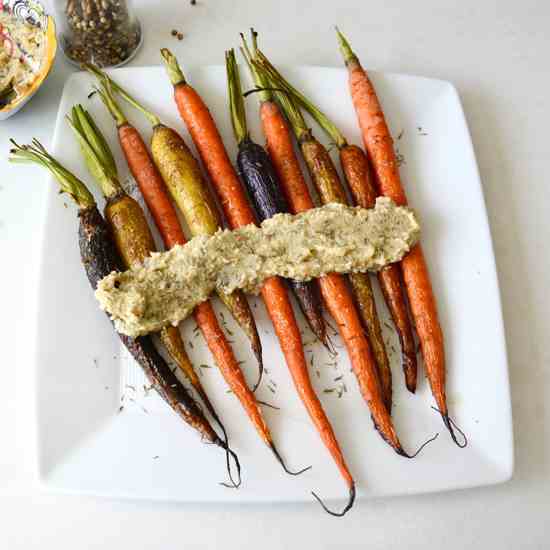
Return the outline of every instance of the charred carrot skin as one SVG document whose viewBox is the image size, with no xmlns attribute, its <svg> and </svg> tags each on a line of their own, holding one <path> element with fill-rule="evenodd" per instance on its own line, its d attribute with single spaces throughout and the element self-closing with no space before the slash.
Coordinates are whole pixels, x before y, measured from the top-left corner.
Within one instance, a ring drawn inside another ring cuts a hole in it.
<svg viewBox="0 0 550 550">
<path fill-rule="evenodd" d="M 100 280 L 112 272 L 120 270 L 122 261 L 116 249 L 109 226 L 99 212 L 93 197 L 84 184 L 50 155 L 36 139 L 31 145 L 20 146 L 13 142 L 16 148 L 11 151 L 14 161 L 40 164 L 48 169 L 59 183 L 61 190 L 69 195 L 78 206 L 79 228 L 78 237 L 81 260 L 92 289 L 96 289 Z M 176 413 L 188 424 L 200 433 L 202 438 L 224 449 L 226 454 L 226 463 L 232 486 L 236 487 L 240 486 L 240 464 L 236 455 L 229 447 L 227 441 L 222 441 L 215 432 L 192 397 L 171 370 L 154 345 L 150 337 L 131 338 L 125 335 L 119 334 L 121 341 L 142 368 L 150 384 Z M 233 480 L 229 460 L 230 456 L 234 460 L 238 477 L 238 483 Z"/>
<path fill-rule="evenodd" d="M 417 376 L 417 370 L 416 347 L 406 304 L 399 265 L 389 265 L 377 274 L 384 298 L 393 319 L 400 342 L 402 353 L 402 366 L 405 377 L 406 386 L 413 394 L 416 390 Z M 340 149 L 340 161 L 348 184 L 355 201 L 358 205 L 368 209 L 374 207 L 377 194 L 367 157 L 359 147 L 352 145 L 346 145 Z"/>
<path fill-rule="evenodd" d="M 246 112 L 239 74 L 235 53 L 232 49 L 226 52 L 226 66 L 230 113 L 235 136 L 238 144 L 237 164 L 241 178 L 246 188 L 257 215 L 260 221 L 270 218 L 279 213 L 288 212 L 288 206 L 279 186 L 277 174 L 266 151 L 251 139 L 248 130 Z M 300 282 L 289 279 L 287 281 L 297 300 L 301 310 L 313 333 L 328 348 L 326 329 L 316 288 L 313 282 Z"/>
<path fill-rule="evenodd" d="M 246 138 L 239 146 L 239 151 L 237 159 L 237 163 L 241 177 L 246 187 L 260 221 L 267 219 L 278 213 L 288 212 L 288 208 L 286 202 L 277 187 L 276 174 L 267 153 L 257 144 Z M 296 281 L 290 279 L 286 281 L 294 293 L 303 314 L 314 334 L 323 344 L 327 345 L 325 324 L 323 318 L 317 293 L 313 283 Z"/>
<path fill-rule="evenodd" d="M 186 240 L 174 207 L 170 201 L 167 187 L 160 172 L 166 177 L 166 182 L 173 188 L 185 188 L 185 175 L 193 172 L 194 164 L 189 165 L 187 156 L 179 154 L 183 142 L 175 132 L 159 123 L 154 124 L 152 142 L 156 165 L 138 131 L 130 125 L 115 99 L 108 81 L 103 80 L 100 97 L 117 122 L 119 140 L 129 167 L 139 186 L 167 247 L 185 244 Z M 195 308 L 194 316 L 225 380 L 242 405 L 262 439 L 268 446 L 273 447 L 272 438 L 253 394 L 248 387 L 240 367 L 224 334 L 220 327 L 210 302 L 206 301 Z M 110 198 L 106 208 L 121 249 L 128 252 L 125 261 L 130 263 L 153 249 L 154 243 L 138 204 L 125 194 Z M 190 224 L 194 229 L 199 219 L 202 224 L 211 222 L 212 233 L 217 229 L 217 215 L 210 202 L 198 203 L 194 204 L 193 217 Z M 221 427 L 227 440 L 225 429 L 214 409 L 194 371 L 191 380 L 209 411 Z M 178 357 L 182 350 L 173 348 L 173 339 L 165 339 L 165 345 L 172 356 Z M 161 136 L 174 138 L 163 140 Z"/>
<path fill-rule="evenodd" d="M 140 264 L 155 250 L 155 244 L 144 214 L 139 204 L 125 193 L 118 179 L 117 167 L 107 141 L 87 111 L 79 104 L 72 108 L 68 121 L 80 145 L 87 167 L 100 187 L 107 201 L 104 213 L 113 233 L 113 237 L 126 268 Z M 176 327 L 167 327 L 161 331 L 160 337 L 171 353 L 174 360 L 184 373 L 192 379 L 194 373 L 192 365 L 186 352 L 179 331 Z"/>
<path fill-rule="evenodd" d="M 55 159 L 46 150 L 37 140 L 33 140 L 32 145 L 21 146 L 13 142 L 15 147 L 11 152 L 10 160 L 38 164 L 48 169 L 59 183 L 61 190 L 72 198 L 78 207 L 79 224 L 78 231 L 78 239 L 81 261 L 92 289 L 96 289 L 99 281 L 110 273 L 121 269 L 122 261 L 117 251 L 110 228 L 99 212 L 93 197 L 83 182 L 79 180 Z M 226 448 L 224 443 L 220 440 L 192 398 L 172 372 L 164 360 L 155 349 L 149 337 L 132 338 L 119 334 L 122 341 L 144 371 L 151 384 L 168 403 L 188 424 L 194 428 L 207 440 Z"/>
<path fill-rule="evenodd" d="M 156 350 L 149 337 L 132 338 L 119 334 L 123 343 L 143 369 L 149 381 L 161 396 L 182 419 L 198 431 L 208 441 L 224 446 L 214 431 L 204 418 L 194 401 L 163 359 Z M 96 288 L 99 281 L 113 271 L 120 269 L 120 261 L 111 237 L 108 227 L 96 208 L 79 211 L 79 242 L 82 261 L 92 288 Z"/>
</svg>

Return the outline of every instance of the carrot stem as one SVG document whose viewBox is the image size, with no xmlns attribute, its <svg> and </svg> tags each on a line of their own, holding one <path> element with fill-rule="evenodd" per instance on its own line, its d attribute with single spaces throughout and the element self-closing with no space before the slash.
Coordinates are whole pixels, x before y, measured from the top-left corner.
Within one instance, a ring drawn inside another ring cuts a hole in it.
<svg viewBox="0 0 550 550">
<path fill-rule="evenodd" d="M 314 104 L 301 92 L 289 83 L 274 67 L 261 50 L 257 50 L 256 57 L 261 65 L 267 68 L 272 75 L 277 75 L 278 79 L 277 83 L 298 101 L 313 117 L 329 135 L 339 149 L 347 145 L 347 141 L 342 133 L 335 124 L 331 121 L 327 115 L 323 112 Z"/>
<path fill-rule="evenodd" d="M 16 163 L 38 163 L 51 171 L 56 177 L 62 192 L 67 193 L 75 202 L 80 208 L 84 209 L 92 207 L 96 205 L 95 199 L 83 182 L 71 173 L 54 158 L 52 157 L 37 139 L 33 139 L 31 145 L 20 145 L 13 140 L 10 140 L 14 147 L 10 151 L 10 161 Z"/>
<path fill-rule="evenodd" d="M 335 28 L 340 50 L 344 59 L 346 65 L 352 61 L 357 61 L 357 57 L 353 51 L 349 43 L 345 37 L 338 28 L 336 25 Z"/>
<path fill-rule="evenodd" d="M 227 80 L 230 106 L 231 120 L 237 144 L 240 145 L 248 137 L 248 133 L 245 107 L 242 98 L 240 75 L 237 66 L 234 50 L 225 51 Z"/>
<path fill-rule="evenodd" d="M 80 105 L 75 105 L 71 111 L 71 116 L 66 117 L 76 137 L 79 144 L 89 171 L 100 185 L 103 192 L 107 197 L 112 197 L 119 193 L 122 189 L 119 181 L 116 175 L 116 165 L 114 165 L 114 159 L 106 143 L 105 139 L 95 124 L 90 122 L 91 118 L 85 109 Z M 111 158 L 114 167 L 111 166 Z"/>
<path fill-rule="evenodd" d="M 97 77 L 102 82 L 108 82 L 111 88 L 119 94 L 124 100 L 143 114 L 153 127 L 158 125 L 161 121 L 154 113 L 147 109 L 122 87 L 114 81 L 104 72 L 95 66 L 90 64 L 84 64 L 84 68 Z"/>
<path fill-rule="evenodd" d="M 174 87 L 180 84 L 186 84 L 186 80 L 184 74 L 179 65 L 175 56 L 166 48 L 161 48 L 161 54 L 164 60 L 167 73 L 170 81 Z"/>
</svg>

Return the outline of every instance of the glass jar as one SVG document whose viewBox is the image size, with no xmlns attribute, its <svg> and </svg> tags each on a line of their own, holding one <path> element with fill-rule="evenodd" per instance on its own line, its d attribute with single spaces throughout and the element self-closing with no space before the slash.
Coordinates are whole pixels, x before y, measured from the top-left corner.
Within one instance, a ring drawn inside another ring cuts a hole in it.
<svg viewBox="0 0 550 550">
<path fill-rule="evenodd" d="M 79 65 L 84 62 L 89 62 L 101 67 L 116 67 L 124 64 L 132 58 L 141 44 L 142 40 L 141 27 L 133 12 L 130 0 L 56 0 L 56 21 L 59 33 L 59 43 L 64 53 L 70 62 Z"/>
</svg>

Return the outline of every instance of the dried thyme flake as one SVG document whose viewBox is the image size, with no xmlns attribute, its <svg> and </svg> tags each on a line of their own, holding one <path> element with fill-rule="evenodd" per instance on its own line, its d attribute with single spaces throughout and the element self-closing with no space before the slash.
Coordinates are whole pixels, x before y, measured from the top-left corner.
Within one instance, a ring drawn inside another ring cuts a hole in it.
<svg viewBox="0 0 550 550">
<path fill-rule="evenodd" d="M 327 388 L 323 390 L 323 393 L 327 394 L 332 393 L 335 391 L 334 388 Z"/>
<path fill-rule="evenodd" d="M 397 166 L 399 167 L 405 164 L 406 164 L 406 160 L 403 154 L 397 152 L 396 155 Z"/>
</svg>

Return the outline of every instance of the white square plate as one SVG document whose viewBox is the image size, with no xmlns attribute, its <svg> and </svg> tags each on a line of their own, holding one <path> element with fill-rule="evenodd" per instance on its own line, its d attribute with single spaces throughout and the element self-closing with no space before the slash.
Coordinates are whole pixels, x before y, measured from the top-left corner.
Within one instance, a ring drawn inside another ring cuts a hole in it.
<svg viewBox="0 0 550 550">
<path fill-rule="evenodd" d="M 243 487 L 238 491 L 225 489 L 216 483 L 224 479 L 224 456 L 218 449 L 205 445 L 154 395 L 144 395 L 142 373 L 122 348 L 104 314 L 99 311 L 78 258 L 76 209 L 51 186 L 45 224 L 36 338 L 37 410 L 40 481 L 48 488 L 76 493 L 179 501 L 244 502 L 309 501 L 311 488 L 328 500 L 346 497 L 346 489 L 295 393 L 283 359 L 261 303 L 252 298 L 262 338 L 268 374 L 257 395 L 282 409 L 263 408 L 280 450 L 291 467 L 313 466 L 312 470 L 298 478 L 285 475 L 262 443 L 215 368 L 201 368 L 202 380 L 225 424 L 243 465 Z M 385 108 L 399 153 L 403 156 L 402 174 L 411 203 L 418 210 L 423 224 L 423 240 L 446 338 L 449 400 L 452 416 L 468 435 L 469 446 L 462 451 L 453 444 L 438 415 L 430 408 L 433 403 L 425 377 L 421 375 L 416 396 L 404 390 L 397 339 L 391 330 L 386 330 L 394 373 L 394 420 L 402 441 L 410 451 L 439 430 L 442 435 L 412 461 L 397 456 L 374 430 L 367 407 L 361 398 L 343 348 L 334 367 L 316 345 L 307 345 L 309 357 L 314 356 L 311 374 L 357 482 L 360 497 L 419 493 L 492 484 L 510 479 L 513 468 L 513 446 L 508 375 L 498 284 L 484 201 L 471 141 L 456 90 L 448 82 L 402 75 L 373 73 L 373 79 Z M 97 98 L 88 99 L 92 81 L 88 74 L 74 74 L 66 84 L 58 115 L 53 153 L 93 187 L 64 116 L 77 101 L 89 108 L 113 146 L 123 181 L 129 177 L 117 143 L 113 123 Z M 305 67 L 285 70 L 291 80 L 332 116 L 352 142 L 361 143 L 348 91 L 345 70 L 337 68 Z M 174 106 L 171 87 L 162 67 L 117 69 L 112 75 L 191 142 Z M 187 77 L 208 102 L 232 156 L 236 151 L 227 107 L 225 67 L 188 68 Z M 194 364 L 214 365 L 202 341 L 193 332 L 193 321 L 182 322 L 182 331 Z M 250 381 L 255 374 L 254 362 L 245 340 L 226 314 L 238 358 L 243 361 Z M 255 96 L 247 100 L 248 117 L 253 137 L 263 143 Z M 148 140 L 150 129 L 141 116 L 125 107 L 125 112 Z M 323 392 L 340 386 L 344 382 L 348 392 Z M 387 321 L 389 315 L 379 299 L 381 316 Z M 304 327 L 305 341 L 312 338 Z"/>
</svg>

